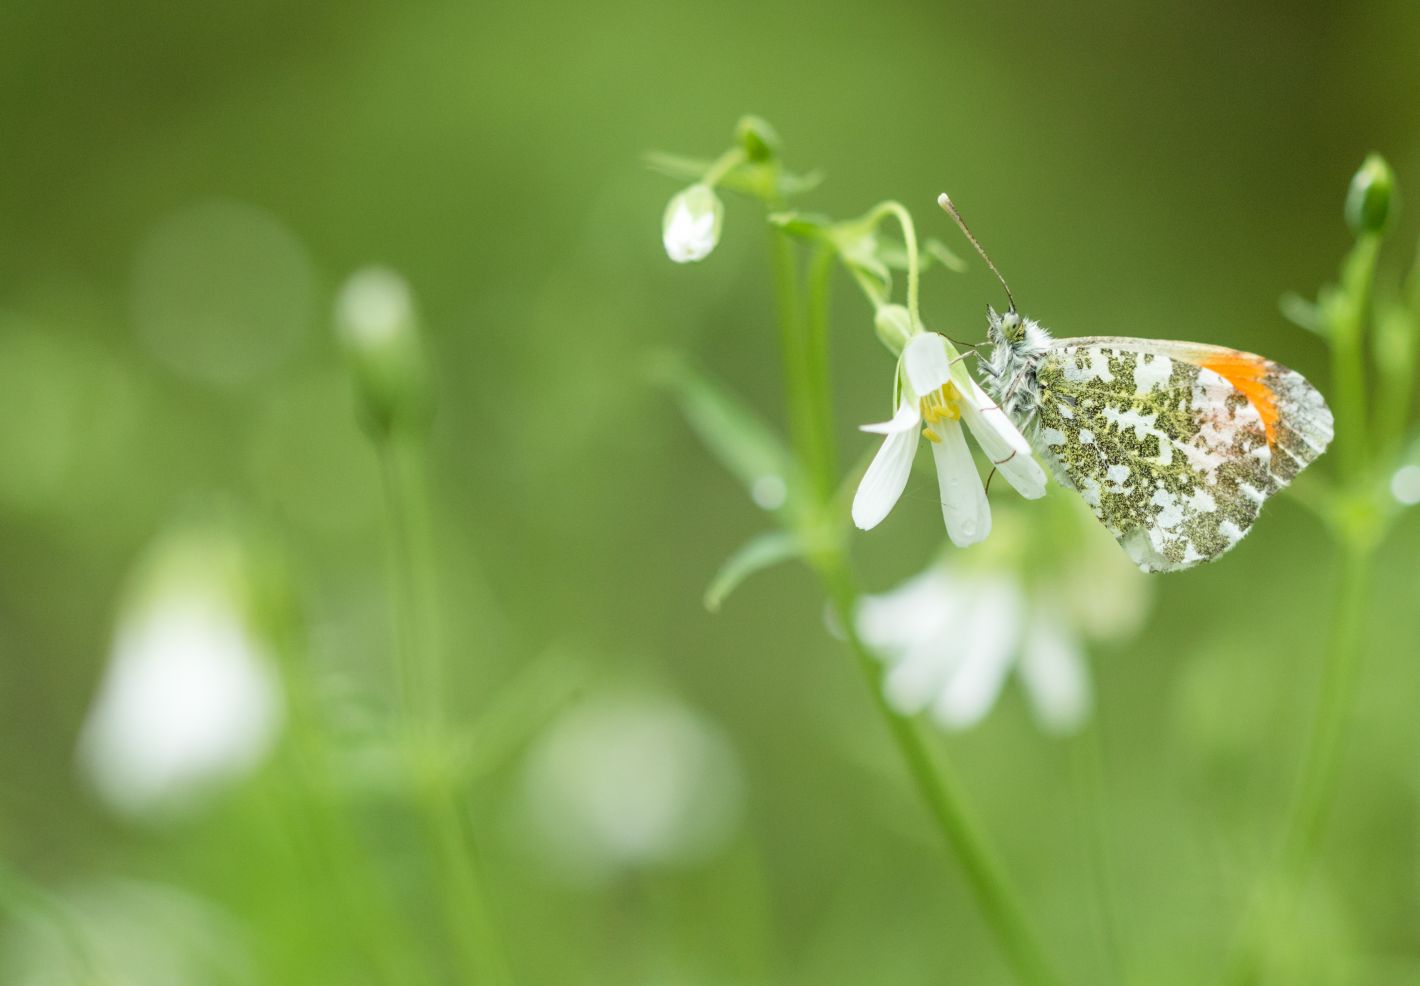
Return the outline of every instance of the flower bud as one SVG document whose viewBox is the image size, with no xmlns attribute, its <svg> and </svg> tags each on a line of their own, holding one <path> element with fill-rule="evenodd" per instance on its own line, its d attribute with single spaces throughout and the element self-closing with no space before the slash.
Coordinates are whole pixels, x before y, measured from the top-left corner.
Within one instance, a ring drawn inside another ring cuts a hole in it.
<svg viewBox="0 0 1420 986">
<path fill-rule="evenodd" d="M 910 313 L 907 308 L 898 304 L 884 304 L 877 309 L 874 324 L 875 332 L 884 345 L 895 355 L 900 355 L 911 337 L 916 333 Z"/>
<path fill-rule="evenodd" d="M 283 697 L 270 630 L 260 619 L 261 598 L 270 592 L 251 546 L 233 527 L 211 523 L 174 530 L 156 542 L 139 565 L 122 606 L 105 674 L 82 731 L 78 752 L 80 765 L 102 800 L 115 811 L 140 821 L 161 823 L 190 812 L 212 794 L 255 771 L 275 743 L 283 716 Z"/>
<path fill-rule="evenodd" d="M 678 263 L 683 263 L 701 260 L 712 252 L 719 239 L 723 210 L 721 202 L 709 186 L 698 183 L 688 187 L 670 200 L 663 217 L 663 244 L 670 259 Z"/>
<path fill-rule="evenodd" d="M 753 162 L 760 162 L 772 159 L 779 154 L 780 140 L 776 130 L 766 121 L 758 116 L 747 115 L 740 118 L 736 127 L 736 136 L 748 159 Z"/>
<path fill-rule="evenodd" d="M 1368 157 L 1352 179 L 1345 205 L 1345 218 L 1351 229 L 1358 234 L 1383 232 L 1395 211 L 1394 200 L 1394 174 L 1387 162 L 1380 155 L 1372 153 Z"/>
<path fill-rule="evenodd" d="M 432 389 L 409 288 L 401 276 L 386 268 L 370 267 L 353 274 L 342 288 L 336 302 L 336 330 L 350 366 L 363 423 L 375 438 L 385 438 L 398 429 L 427 427 L 432 407 Z"/>
</svg>

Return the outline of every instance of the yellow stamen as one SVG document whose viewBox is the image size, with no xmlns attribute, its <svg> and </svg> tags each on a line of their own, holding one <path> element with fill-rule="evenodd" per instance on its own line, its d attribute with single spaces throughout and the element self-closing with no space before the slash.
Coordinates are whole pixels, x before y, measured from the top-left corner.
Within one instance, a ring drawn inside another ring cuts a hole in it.
<svg viewBox="0 0 1420 986">
<path fill-rule="evenodd" d="M 941 438 L 930 428 L 925 428 L 922 433 L 924 438 L 934 443 L 941 443 Z"/>
<path fill-rule="evenodd" d="M 955 421 L 961 418 L 959 392 L 952 383 L 948 382 L 937 391 L 923 398 L 921 402 L 922 416 L 930 425 L 943 421 Z"/>
</svg>

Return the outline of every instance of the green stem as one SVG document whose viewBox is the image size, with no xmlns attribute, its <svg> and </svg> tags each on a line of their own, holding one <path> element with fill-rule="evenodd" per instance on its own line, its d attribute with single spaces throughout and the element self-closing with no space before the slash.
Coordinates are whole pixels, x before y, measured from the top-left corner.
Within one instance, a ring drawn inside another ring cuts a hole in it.
<svg viewBox="0 0 1420 986">
<path fill-rule="evenodd" d="M 809 294 L 806 313 L 802 356 L 806 365 L 804 402 L 806 406 L 804 414 L 808 418 L 807 439 L 808 469 L 819 499 L 825 501 L 832 497 L 836 483 L 837 469 L 833 430 L 817 423 L 832 421 L 830 382 L 828 327 L 828 310 L 832 275 L 836 259 L 836 250 L 824 243 L 814 252 L 809 270 Z"/>
<path fill-rule="evenodd" d="M 882 664 L 865 645 L 854 629 L 857 592 L 840 556 L 822 560 L 819 569 L 829 594 L 836 618 L 843 629 L 874 702 L 913 781 L 934 822 L 963 869 L 977 905 L 1019 982 L 1033 986 L 1055 986 L 1062 981 L 1054 973 L 1029 925 L 1023 906 L 968 804 L 959 779 L 940 759 L 935 764 L 913 722 L 897 714 L 883 699 Z"/>
<path fill-rule="evenodd" d="M 396 678 L 406 725 L 415 731 L 437 731 L 443 722 L 434 601 L 437 590 L 437 576 L 431 555 L 432 533 L 423 449 L 415 440 L 392 436 L 380 444 L 380 466 L 388 510 L 396 601 L 396 632 L 398 636 Z"/>
<path fill-rule="evenodd" d="M 725 152 L 713 163 L 702 178 L 702 183 L 711 188 L 715 187 L 729 171 L 746 161 L 746 154 L 743 148 L 737 146 Z"/>
<path fill-rule="evenodd" d="M 1245 922 L 1238 950 L 1226 981 L 1234 986 L 1250 986 L 1260 980 L 1266 943 L 1288 933 L 1288 927 L 1307 878 L 1319 853 L 1341 774 L 1341 766 L 1364 654 L 1365 612 L 1370 590 L 1372 549 L 1366 543 L 1344 543 L 1337 610 L 1331 632 L 1321 686 L 1294 804 L 1288 821 L 1280 855 Z"/>
<path fill-rule="evenodd" d="M 1027 923 L 1022 906 L 968 806 L 959 782 L 943 763 L 935 765 L 913 722 L 898 716 L 884 701 L 881 677 L 883 667 L 857 635 L 854 623 L 858 597 L 840 536 L 822 533 L 840 527 L 838 518 L 828 517 L 830 499 L 821 496 L 814 506 L 815 535 L 812 562 L 821 579 L 874 702 L 933 821 L 962 866 L 977 904 L 1018 979 L 1029 986 L 1054 986 L 1058 983 Z M 827 372 L 827 356 L 808 354 L 809 347 L 826 347 L 828 272 L 821 269 L 822 257 L 815 258 L 807 323 L 802 326 L 797 316 L 797 269 L 786 239 L 776 229 L 774 268 L 779 308 L 785 379 L 797 453 L 808 465 L 815 449 L 827 447 L 834 433 L 826 379 L 812 379 Z M 900 215 L 911 258 L 917 255 L 910 217 L 894 202 L 878 208 Z M 915 259 L 909 274 L 910 307 L 916 304 Z"/>
<path fill-rule="evenodd" d="M 290 710 L 290 780 L 285 786 L 295 806 L 286 809 L 294 815 L 293 829 L 302 842 L 302 855 L 321 868 L 321 879 L 334 889 L 332 904 L 378 981 L 393 986 L 434 981 L 410 935 L 410 927 L 394 906 L 375 861 L 360 836 L 350 796 L 338 786 L 329 737 L 321 727 L 315 684 L 312 679 L 301 624 L 291 612 L 274 613 L 269 632 L 278 654 Z"/>
<path fill-rule="evenodd" d="M 1113 889 L 1114 883 L 1108 862 L 1109 835 L 1104 808 L 1107 803 L 1105 754 L 1101 724 L 1097 713 L 1072 743 L 1072 760 L 1089 865 L 1094 884 L 1098 919 L 1111 983 L 1124 983 L 1129 980 Z"/>
<path fill-rule="evenodd" d="M 798 265 L 794 242 L 786 233 L 770 224 L 770 251 L 774 274 L 776 308 L 778 315 L 781 353 L 784 365 L 789 430 L 795 448 L 799 451 L 807 469 L 813 469 L 813 451 L 818 441 L 812 416 L 815 405 L 809 373 L 809 360 L 800 327 L 800 311 Z M 815 476 L 813 486 L 818 493 L 819 482 Z"/>
<path fill-rule="evenodd" d="M 907 307 L 915 326 L 921 327 L 921 320 L 919 306 L 920 274 L 919 253 L 914 224 L 910 213 L 901 203 L 890 200 L 879 205 L 873 212 L 874 222 L 888 214 L 896 218 L 902 230 L 908 263 Z"/>
<path fill-rule="evenodd" d="M 464 983 L 508 984 L 512 979 L 492 918 L 471 828 L 450 770 L 443 720 L 441 643 L 439 639 L 438 582 L 424 446 L 418 440 L 393 436 L 383 442 L 380 449 L 390 522 L 398 608 L 399 645 L 397 662 L 405 710 L 406 750 L 413 778 L 415 803 L 439 865 L 447 926 Z"/>
<path fill-rule="evenodd" d="M 1379 234 L 1367 234 L 1358 239 L 1343 266 L 1341 280 L 1341 303 L 1331 320 L 1329 337 L 1332 353 L 1332 371 L 1335 405 L 1340 412 L 1336 418 L 1337 433 L 1336 452 L 1342 474 L 1351 477 L 1360 477 L 1368 468 L 1368 394 L 1365 371 L 1364 330 L 1381 242 Z"/>
</svg>

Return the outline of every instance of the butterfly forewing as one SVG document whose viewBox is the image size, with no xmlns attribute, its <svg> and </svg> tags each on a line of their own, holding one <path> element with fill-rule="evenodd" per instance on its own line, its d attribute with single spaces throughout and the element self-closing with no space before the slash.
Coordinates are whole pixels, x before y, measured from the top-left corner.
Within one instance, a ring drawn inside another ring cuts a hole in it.
<svg viewBox="0 0 1420 986">
<path fill-rule="evenodd" d="M 1054 340 L 1037 369 L 1036 445 L 1060 482 L 1076 489 L 1139 566 L 1149 571 L 1178 570 L 1218 557 L 1245 536 L 1264 502 L 1326 448 L 1332 433 L 1331 415 L 1319 393 L 1297 373 L 1263 358 L 1222 347 L 1113 337 Z"/>
</svg>

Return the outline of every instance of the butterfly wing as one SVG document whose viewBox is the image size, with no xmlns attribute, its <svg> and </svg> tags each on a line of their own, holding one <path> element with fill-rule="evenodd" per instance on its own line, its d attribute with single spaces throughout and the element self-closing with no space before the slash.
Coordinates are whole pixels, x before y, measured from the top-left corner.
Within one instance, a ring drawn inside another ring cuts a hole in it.
<svg viewBox="0 0 1420 986">
<path fill-rule="evenodd" d="M 1220 557 L 1247 533 L 1266 499 L 1280 489 L 1326 448 L 1332 437 L 1332 416 L 1320 394 L 1299 374 L 1262 357 L 1225 348 L 1189 343 L 1107 337 L 1053 341 L 1038 369 L 1037 447 L 1061 483 L 1075 488 L 1136 563 L 1146 571 L 1174 571 Z"/>
</svg>

